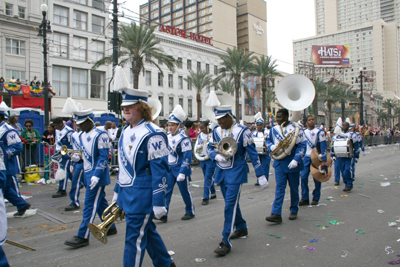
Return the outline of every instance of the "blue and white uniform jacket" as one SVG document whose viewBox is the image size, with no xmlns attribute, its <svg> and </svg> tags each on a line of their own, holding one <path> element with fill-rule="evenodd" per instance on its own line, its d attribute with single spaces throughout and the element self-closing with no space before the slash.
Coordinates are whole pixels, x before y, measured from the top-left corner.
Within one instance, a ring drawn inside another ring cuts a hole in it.
<svg viewBox="0 0 400 267">
<path fill-rule="evenodd" d="M 257 177 L 265 175 L 264 170 L 260 162 L 254 143 L 251 130 L 246 126 L 235 123 L 232 128 L 231 137 L 237 141 L 238 148 L 234 156 L 229 158 L 228 162 L 224 163 L 217 162 L 217 168 L 215 176 L 215 183 L 220 183 L 224 179 L 229 184 L 238 184 L 247 183 L 247 176 L 248 166 L 246 160 L 246 152 L 247 152 L 253 165 Z M 219 125 L 213 129 L 207 151 L 210 157 L 214 161 L 217 154 L 215 150 L 222 138 L 229 136 L 231 129 L 222 129 Z M 224 170 L 224 175 L 219 175 L 220 170 Z"/>
<path fill-rule="evenodd" d="M 316 127 L 311 130 L 308 127 L 304 132 L 304 133 L 307 144 L 306 156 L 311 158 L 311 153 L 314 148 L 317 147 L 318 153 L 322 155 L 322 161 L 327 161 L 327 146 L 326 141 L 327 139 L 325 133 L 322 129 Z"/>
<path fill-rule="evenodd" d="M 118 149 L 119 172 L 118 179 L 114 191 L 118 193 L 118 197 L 117 204 L 128 214 L 148 214 L 153 213 L 152 206 L 165 206 L 165 198 L 167 190 L 166 178 L 168 171 L 168 143 L 166 134 L 163 130 L 153 123 L 143 120 L 133 127 L 127 126 L 123 129 L 119 142 Z"/>
<path fill-rule="evenodd" d="M 253 137 L 263 137 L 268 138 L 270 133 L 270 129 L 264 128 L 264 131 L 262 132 L 258 131 L 257 129 L 252 133 Z"/>
<path fill-rule="evenodd" d="M 192 144 L 190 138 L 188 137 L 180 131 L 173 137 L 172 134 L 168 134 L 168 151 L 169 149 L 168 161 L 169 169 L 173 176 L 176 177 L 181 173 L 186 175 L 184 176 L 190 176 L 191 174 L 192 149 Z"/>
<path fill-rule="evenodd" d="M 305 154 L 306 150 L 306 139 L 304 135 L 304 132 L 302 128 L 299 128 L 299 133 L 294 146 L 289 155 L 280 160 L 274 160 L 273 168 L 275 168 L 280 165 L 283 170 L 287 173 L 299 172 L 304 169 L 303 158 Z M 283 133 L 280 125 L 277 125 L 271 128 L 270 136 L 266 141 L 266 145 L 271 152 L 271 145 L 278 145 L 280 141 L 284 139 L 286 135 L 291 132 L 295 132 L 295 126 L 291 121 L 287 126 L 283 128 Z M 287 168 L 289 164 L 293 159 L 297 161 L 299 165 L 295 168 L 291 169 Z"/>
<path fill-rule="evenodd" d="M 63 145 L 67 146 L 68 149 L 72 149 L 72 141 L 71 139 L 74 132 L 74 130 L 68 126 L 64 124 L 61 130 L 56 130 L 55 135 L 56 133 L 56 141 L 55 145 L 56 145 L 55 153 L 56 153 L 60 152 Z M 65 155 L 61 157 L 60 167 L 65 170 L 65 164 L 66 164 L 70 161 L 70 157 L 66 154 Z"/>
<path fill-rule="evenodd" d="M 198 136 L 198 140 L 197 145 L 199 147 L 194 148 L 196 149 L 204 145 L 204 144 L 208 145 L 209 141 L 211 138 L 212 133 L 205 134 L 202 132 L 200 132 Z M 208 155 L 204 155 L 203 150 L 198 153 L 202 156 L 206 156 Z"/>
<path fill-rule="evenodd" d="M 360 152 L 358 138 L 356 134 L 348 131 L 348 132 L 340 134 L 341 135 L 334 135 L 331 140 L 332 143 L 332 145 L 335 140 L 344 139 L 350 138 L 353 142 L 354 152 L 353 156 L 358 157 Z M 332 157 L 335 156 L 331 150 L 331 155 Z"/>
<path fill-rule="evenodd" d="M 18 156 L 23 150 L 23 146 L 19 135 L 17 131 L 11 126 L 4 122 L 0 122 L 0 145 L 3 151 L 4 155 L 4 163 L 6 167 L 6 175 L 14 175 L 20 173 L 20 165 L 19 161 Z"/>
<path fill-rule="evenodd" d="M 71 137 L 72 149 L 75 150 L 81 150 L 80 140 L 80 136 L 82 133 L 82 131 L 80 132 L 75 131 L 72 135 Z M 83 163 L 83 162 L 82 158 L 79 162 L 75 162 L 78 163 Z"/>
<path fill-rule="evenodd" d="M 354 133 L 357 137 L 359 149 L 363 151 L 364 153 L 365 149 L 364 145 L 363 143 L 361 134 L 357 132 Z"/>
<path fill-rule="evenodd" d="M 99 178 L 98 186 L 107 186 L 110 182 L 110 178 L 108 164 L 110 143 L 108 134 L 104 131 L 98 130 L 95 126 L 88 132 L 83 132 L 79 135 L 80 145 L 81 147 L 84 166 L 85 178 L 85 185 L 87 189 L 91 183 L 91 178 L 94 176 Z"/>
</svg>

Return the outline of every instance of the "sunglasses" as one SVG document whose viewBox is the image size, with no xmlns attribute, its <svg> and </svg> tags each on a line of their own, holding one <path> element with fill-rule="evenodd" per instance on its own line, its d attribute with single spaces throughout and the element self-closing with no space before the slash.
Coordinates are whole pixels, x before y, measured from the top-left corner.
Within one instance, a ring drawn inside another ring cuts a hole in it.
<svg viewBox="0 0 400 267">
<path fill-rule="evenodd" d="M 26 127 L 32 127 L 32 125 L 26 125 Z"/>
</svg>

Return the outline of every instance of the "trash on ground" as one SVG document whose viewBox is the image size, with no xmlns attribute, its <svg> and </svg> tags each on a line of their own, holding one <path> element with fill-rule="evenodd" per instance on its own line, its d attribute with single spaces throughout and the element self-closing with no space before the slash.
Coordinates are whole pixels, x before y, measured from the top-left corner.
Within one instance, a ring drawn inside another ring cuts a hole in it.
<svg viewBox="0 0 400 267">
<path fill-rule="evenodd" d="M 388 222 L 388 226 L 390 227 L 398 225 L 397 224 L 397 222 Z"/>
<path fill-rule="evenodd" d="M 343 224 L 343 222 L 339 222 L 336 220 L 332 220 L 328 222 L 329 224 L 334 225 L 338 225 Z"/>
<path fill-rule="evenodd" d="M 344 250 L 341 255 L 342 258 L 346 258 L 349 253 L 349 252 Z"/>
<path fill-rule="evenodd" d="M 63 225 L 65 226 L 62 226 L 58 228 L 53 228 L 49 230 L 49 232 L 53 232 L 62 230 L 66 230 L 67 228 L 67 226 Z"/>
<path fill-rule="evenodd" d="M 357 229 L 356 228 L 355 233 L 362 234 L 366 234 L 366 232 L 361 229 Z"/>
<path fill-rule="evenodd" d="M 377 212 L 382 214 L 386 211 L 384 211 L 380 209 L 378 209 Z"/>
<path fill-rule="evenodd" d="M 170 251 L 169 249 L 168 254 L 171 256 L 175 255 L 175 252 L 171 250 Z"/>
<path fill-rule="evenodd" d="M 193 187 L 200 187 L 200 185 L 196 184 L 192 184 Z"/>
<path fill-rule="evenodd" d="M 254 197 L 248 197 L 248 199 L 254 199 Z"/>
<path fill-rule="evenodd" d="M 387 253 L 387 255 L 390 254 L 394 253 L 393 249 L 389 246 L 387 246 L 386 245 L 385 250 Z"/>
<path fill-rule="evenodd" d="M 390 186 L 390 182 L 382 182 L 380 183 L 382 187 L 385 187 Z"/>
<path fill-rule="evenodd" d="M 55 207 L 57 205 L 53 204 L 50 204 L 51 207 Z"/>
<path fill-rule="evenodd" d="M 267 234 L 270 236 L 276 237 L 277 239 L 281 238 L 281 236 L 275 235 L 271 233 Z"/>
<path fill-rule="evenodd" d="M 306 248 L 310 251 L 308 252 L 314 252 L 315 250 L 316 249 L 312 247 L 308 247 Z"/>
<path fill-rule="evenodd" d="M 348 195 L 341 195 L 342 199 L 344 197 L 348 197 Z"/>
<path fill-rule="evenodd" d="M 46 180 L 44 178 L 40 178 L 42 179 L 35 181 L 36 184 L 46 184 Z"/>
<path fill-rule="evenodd" d="M 206 259 L 204 258 L 196 258 L 195 261 L 196 262 L 200 263 L 206 261 Z"/>
<path fill-rule="evenodd" d="M 318 239 L 312 239 L 310 242 L 310 243 L 317 242 L 318 242 Z"/>
<path fill-rule="evenodd" d="M 327 218 L 328 216 L 332 216 L 334 214 L 330 213 L 329 214 L 325 214 L 324 217 Z"/>
</svg>

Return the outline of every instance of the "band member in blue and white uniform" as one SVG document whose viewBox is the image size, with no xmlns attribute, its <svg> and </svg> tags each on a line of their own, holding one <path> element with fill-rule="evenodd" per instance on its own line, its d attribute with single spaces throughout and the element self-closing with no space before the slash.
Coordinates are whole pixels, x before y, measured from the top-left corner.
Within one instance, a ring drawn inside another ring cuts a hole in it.
<svg viewBox="0 0 400 267">
<path fill-rule="evenodd" d="M 264 128 L 264 121 L 260 112 L 254 116 L 256 119 L 256 130 L 252 133 L 254 138 L 255 137 L 263 137 L 265 141 L 269 137 L 270 129 L 271 128 Z M 258 154 L 259 157 L 266 176 L 267 180 L 269 180 L 269 174 L 271 158 L 269 155 L 269 151 L 267 151 L 266 154 Z M 255 185 L 259 185 L 258 180 Z"/>
<path fill-rule="evenodd" d="M 4 251 L 2 247 L 6 239 L 7 235 L 7 217 L 5 204 L 4 197 L 4 193 L 7 186 L 7 177 L 6 172 L 5 157 L 7 157 L 7 155 L 4 150 L 2 145 L 1 147 L 0 145 L 0 266 L 3 267 L 8 267 L 10 266 L 8 262 Z M 0 111 L 1 112 L 6 112 L 4 111 Z M 2 113 L 3 115 L 4 117 L 4 113 Z"/>
<path fill-rule="evenodd" d="M 309 115 L 307 118 L 306 124 L 308 127 L 304 132 L 305 137 L 307 145 L 306 153 L 303 159 L 304 168 L 301 172 L 301 181 L 302 195 L 298 206 L 304 206 L 310 204 L 309 199 L 309 195 L 308 178 L 310 173 L 311 161 L 311 152 L 316 146 L 319 153 L 319 157 L 322 162 L 322 165 L 326 165 L 327 157 L 327 148 L 325 131 L 315 126 L 315 121 L 313 116 Z M 321 195 L 321 182 L 320 182 L 313 178 L 314 182 L 315 188 L 312 193 L 313 197 L 311 205 L 318 205 L 319 200 Z"/>
<path fill-rule="evenodd" d="M 360 133 L 355 131 L 355 124 L 350 124 L 349 131 L 350 132 L 354 135 L 356 136 L 357 144 L 360 153 L 361 151 L 363 152 L 363 156 L 366 156 L 366 154 L 364 146 L 362 139 L 362 137 Z M 355 175 L 355 164 L 358 163 L 359 158 L 355 158 L 355 154 L 353 154 L 354 159 L 352 163 L 352 177 L 354 181 Z"/>
<path fill-rule="evenodd" d="M 17 207 L 17 212 L 13 215 L 17 217 L 24 215 L 27 209 L 28 209 L 32 206 L 23 199 L 20 193 L 18 181 L 15 175 L 20 173 L 20 166 L 18 158 L 18 155 L 22 152 L 23 148 L 21 140 L 17 131 L 3 120 L 8 117 L 7 111 L 8 109 L 3 101 L 0 106 L 0 145 L 5 155 L 4 159 L 4 163 L 6 167 L 6 183 L 3 189 L 4 194 L 4 198 L 8 200 L 11 204 Z"/>
<path fill-rule="evenodd" d="M 75 116 L 76 123 L 82 131 L 79 137 L 80 147 L 81 147 L 84 166 L 84 183 L 86 188 L 85 201 L 85 206 L 83 212 L 83 219 L 79 229 L 78 234 L 71 239 L 65 241 L 65 245 L 71 246 L 77 248 L 89 245 L 89 238 L 90 232 L 88 228 L 88 223 L 93 223 L 96 213 L 101 217 L 104 211 L 108 207 L 108 203 L 105 197 L 105 188 L 110 182 L 110 178 L 108 165 L 109 151 L 110 143 L 108 133 L 97 129 L 94 125 L 93 119 L 94 115 L 91 109 L 88 110 L 76 111 Z M 107 235 L 112 235 L 118 233 L 114 224 L 109 230 Z"/>
<path fill-rule="evenodd" d="M 168 157 L 167 137 L 163 130 L 151 122 L 151 108 L 147 103 L 149 92 L 144 90 L 123 89 L 122 94 L 123 101 L 122 105 L 126 120 L 130 125 L 125 126 L 120 137 L 118 148 L 119 154 L 119 173 L 117 183 L 114 190 L 113 202 L 117 200 L 117 205 L 125 212 L 126 232 L 124 256 L 124 266 L 141 266 L 146 249 L 155 266 L 166 267 L 175 266 L 156 228 L 153 218 L 160 218 L 167 213 L 165 202 L 167 187 Z"/>
<path fill-rule="evenodd" d="M 306 142 L 303 130 L 299 128 L 298 136 L 292 149 L 289 154 L 282 159 L 274 159 L 274 163 L 276 183 L 275 198 L 272 209 L 271 215 L 266 217 L 267 222 L 282 223 L 282 207 L 284 199 L 286 186 L 289 182 L 291 203 L 289 220 L 296 220 L 299 207 L 299 194 L 300 172 L 304 168 L 303 157 L 306 151 Z M 284 138 L 290 133 L 296 131 L 297 126 L 288 120 L 289 113 L 287 109 L 281 109 L 277 111 L 276 119 L 278 124 L 271 129 L 270 135 L 266 142 L 266 144 L 270 151 L 273 151 Z"/>
<path fill-rule="evenodd" d="M 214 182 L 214 177 L 216 165 L 217 164 L 209 158 L 203 161 L 200 161 L 200 166 L 203 172 L 204 178 L 204 189 L 203 194 L 202 205 L 208 205 L 210 199 L 216 198 L 216 194 Z M 204 149 L 204 145 L 206 149 L 207 148 L 211 135 L 209 131 L 209 121 L 202 121 L 199 126 L 200 132 L 198 136 L 197 146 L 196 149 L 201 156 L 209 156 L 207 155 L 203 155 Z"/>
<path fill-rule="evenodd" d="M 71 138 L 74 130 L 65 124 L 62 118 L 58 117 L 53 120 L 53 124 L 55 129 L 56 129 L 55 133 L 56 137 L 56 148 L 55 153 L 52 157 L 52 161 L 58 163 L 58 167 L 57 172 L 54 178 L 59 181 L 59 187 L 57 192 L 51 196 L 54 198 L 57 198 L 66 196 L 66 190 L 68 182 L 68 179 L 72 179 L 72 174 L 70 170 L 71 162 L 71 158 L 67 155 L 61 155 L 60 152 L 63 145 L 65 145 L 68 149 L 72 149 L 72 143 Z"/>
<path fill-rule="evenodd" d="M 191 174 L 192 146 L 190 138 L 180 131 L 180 126 L 186 118 L 186 114 L 180 105 L 177 105 L 169 117 L 168 124 L 168 128 L 169 132 L 168 137 L 168 141 L 169 157 L 168 155 L 169 172 L 167 178 L 167 184 L 168 184 L 166 200 L 166 205 L 168 212 L 175 183 L 177 183 L 182 197 L 185 204 L 185 213 L 181 220 L 188 220 L 195 217 L 195 209 L 190 189 L 189 188 L 189 181 Z M 167 221 L 167 214 L 160 219 L 163 223 Z"/>
<path fill-rule="evenodd" d="M 242 184 L 247 183 L 248 173 L 248 166 L 245 158 L 247 152 L 252 163 L 261 188 L 265 189 L 268 184 L 265 174 L 257 153 L 251 131 L 248 127 L 235 123 L 235 118 L 232 112 L 232 107 L 229 105 L 221 105 L 214 108 L 215 117 L 219 125 L 213 129 L 207 151 L 211 159 L 216 162 L 215 183 L 219 183 L 221 191 L 225 200 L 224 219 L 225 219 L 222 234 L 222 241 L 214 252 L 220 256 L 224 256 L 230 252 L 232 246 L 230 239 L 240 238 L 248 235 L 247 223 L 242 216 L 239 204 L 240 195 Z M 224 137 L 231 137 L 237 142 L 237 150 L 234 156 L 227 158 L 214 150 Z"/>
</svg>

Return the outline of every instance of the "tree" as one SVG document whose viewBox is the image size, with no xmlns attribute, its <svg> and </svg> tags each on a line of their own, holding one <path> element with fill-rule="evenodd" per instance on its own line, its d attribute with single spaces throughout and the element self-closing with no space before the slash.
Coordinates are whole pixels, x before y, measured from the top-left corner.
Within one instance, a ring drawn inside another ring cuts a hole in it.
<svg viewBox="0 0 400 267">
<path fill-rule="evenodd" d="M 388 127 L 391 128 L 391 120 L 392 116 L 391 112 L 394 108 L 396 105 L 396 104 L 395 100 L 391 99 L 387 99 L 382 102 L 382 106 L 387 109 L 388 121 Z"/>
<path fill-rule="evenodd" d="M 144 58 L 146 58 L 146 62 L 157 67 L 162 75 L 163 73 L 160 67 L 160 64 L 165 64 L 169 70 L 173 72 L 175 69 L 175 60 L 171 55 L 166 55 L 162 48 L 156 46 L 160 43 L 160 40 L 156 39 L 154 32 L 156 26 L 149 27 L 148 25 L 142 24 L 138 25 L 132 22 L 130 25 L 121 25 L 121 28 L 119 36 L 118 51 L 118 56 L 121 67 L 130 62 L 134 78 L 134 89 L 138 89 L 140 71 L 144 71 Z M 93 65 L 92 69 L 95 69 L 104 64 L 111 64 L 113 61 L 113 55 L 110 55 L 99 60 Z"/>
<path fill-rule="evenodd" d="M 218 80 L 227 76 L 232 77 L 234 81 L 235 91 L 235 112 L 237 123 L 239 120 L 239 92 L 241 85 L 241 74 L 249 71 L 251 67 L 252 62 L 255 58 L 252 52 L 245 53 L 245 51 L 241 49 L 239 50 L 235 47 L 232 49 L 227 47 L 227 54 L 222 55 L 218 56 L 220 57 L 222 61 L 221 65 L 224 66 L 220 68 L 220 74 Z"/>
<path fill-rule="evenodd" d="M 400 106 L 396 105 L 398 106 L 395 106 L 394 111 L 394 115 L 392 116 L 397 117 L 398 121 L 398 128 L 400 125 Z"/>
<path fill-rule="evenodd" d="M 340 85 L 338 85 L 337 88 L 337 100 L 341 105 L 342 122 L 343 120 L 344 122 L 346 118 L 345 113 L 345 106 L 347 103 L 354 102 L 359 102 L 359 99 L 352 94 L 351 91 L 351 87 L 347 87 Z"/>
<path fill-rule="evenodd" d="M 315 97 L 312 104 L 313 106 L 314 119 L 317 120 L 318 116 L 318 106 L 319 96 L 325 94 L 327 89 L 326 90 L 327 86 L 322 78 L 316 77 L 318 78 L 314 79 L 313 84 L 315 88 L 316 94 L 315 92 Z"/>
<path fill-rule="evenodd" d="M 229 78 L 221 79 L 217 84 L 216 82 L 216 87 L 229 94 L 233 95 L 235 91 L 234 83 L 232 78 L 231 77 L 227 77 Z"/>
<path fill-rule="evenodd" d="M 374 110 L 375 114 L 377 114 L 378 118 L 377 119 L 379 125 L 381 125 L 381 120 L 386 122 L 388 118 L 388 114 L 382 110 Z"/>
<path fill-rule="evenodd" d="M 332 105 L 338 101 L 337 97 L 338 91 L 338 87 L 337 85 L 333 83 L 329 83 L 326 87 L 326 90 L 322 96 L 321 94 L 321 99 L 326 103 L 328 110 L 328 128 L 330 129 L 332 126 L 332 115 L 331 113 L 332 109 Z"/>
<path fill-rule="evenodd" d="M 270 90 L 269 89 L 266 93 L 265 101 L 263 98 L 263 100 L 267 108 L 271 108 L 271 103 L 275 102 L 276 100 L 276 96 L 274 91 Z"/>
<path fill-rule="evenodd" d="M 197 93 L 196 97 L 197 103 L 197 115 L 198 113 L 197 119 L 198 123 L 200 121 L 201 113 L 200 115 L 201 99 L 201 91 L 208 86 L 211 86 L 213 82 L 212 74 L 208 74 L 206 70 L 203 70 L 197 69 L 196 73 L 195 71 L 190 70 L 188 77 L 183 79 L 193 87 L 194 87 Z"/>
<path fill-rule="evenodd" d="M 251 64 L 251 68 L 249 72 L 249 74 L 255 76 L 259 76 L 261 80 L 261 87 L 262 97 L 263 101 L 266 97 L 266 93 L 268 89 L 268 79 L 274 78 L 278 76 L 282 77 L 283 75 L 279 73 L 276 69 L 277 67 L 276 60 L 272 60 L 271 56 L 264 57 L 266 56 L 262 54 L 261 58 L 255 57 L 256 63 Z M 265 121 L 266 119 L 266 102 L 264 101 L 262 103 L 262 115 L 264 119 Z"/>
</svg>

